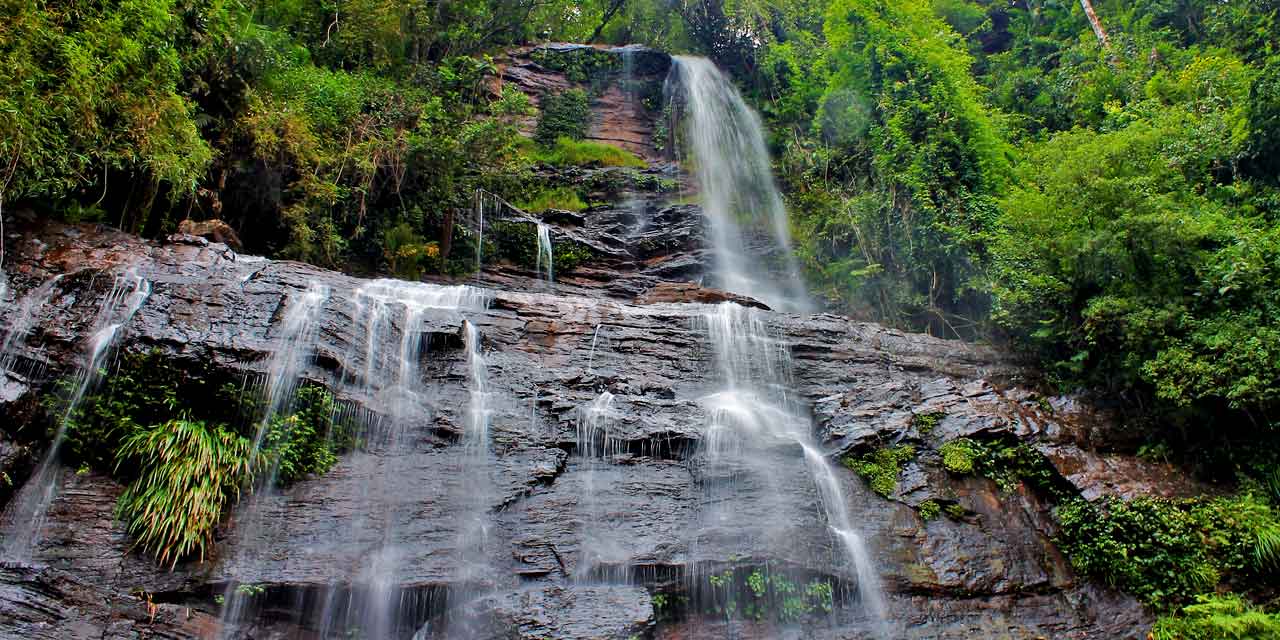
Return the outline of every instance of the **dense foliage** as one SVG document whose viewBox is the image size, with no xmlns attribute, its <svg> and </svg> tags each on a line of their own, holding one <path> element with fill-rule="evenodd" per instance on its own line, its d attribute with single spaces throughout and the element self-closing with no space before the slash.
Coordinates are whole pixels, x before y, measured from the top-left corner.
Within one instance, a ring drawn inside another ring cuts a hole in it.
<svg viewBox="0 0 1280 640">
<path fill-rule="evenodd" d="M 186 559 L 203 558 L 218 521 L 242 493 L 266 481 L 287 484 L 307 476 L 326 473 L 337 461 L 338 454 L 356 444 L 355 426 L 334 418 L 341 414 L 333 395 L 320 386 L 300 385 L 283 415 L 262 416 L 266 405 L 259 390 L 208 370 L 192 370 L 172 365 L 161 352 L 124 353 L 99 387 L 65 415 L 66 440 L 61 455 L 84 470 L 95 469 L 128 484 L 117 505 L 117 513 L 141 547 L 169 566 Z"/>
</svg>

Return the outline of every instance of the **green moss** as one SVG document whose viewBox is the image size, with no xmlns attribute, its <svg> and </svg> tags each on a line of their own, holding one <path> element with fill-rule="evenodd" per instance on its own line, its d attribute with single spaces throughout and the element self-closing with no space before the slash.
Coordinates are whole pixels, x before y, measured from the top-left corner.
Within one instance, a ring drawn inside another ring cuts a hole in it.
<svg viewBox="0 0 1280 640">
<path fill-rule="evenodd" d="M 1026 443 L 1007 441 L 986 442 L 968 438 L 960 438 L 943 444 L 939 449 L 945 467 L 949 472 L 962 475 L 974 474 L 987 478 L 997 483 L 1003 493 L 1015 492 L 1021 482 L 1027 482 L 1032 487 L 1056 497 L 1065 498 L 1072 493 L 1070 487 L 1063 482 L 1051 465 L 1040 453 Z"/>
<path fill-rule="evenodd" d="M 559 138 L 567 138 L 571 140 L 579 140 L 586 136 L 589 126 L 591 117 L 589 100 L 587 94 L 581 90 L 573 89 L 564 92 L 544 95 L 541 102 L 542 109 L 534 138 L 543 145 L 554 145 Z"/>
<path fill-rule="evenodd" d="M 941 515 L 941 507 L 938 502 L 930 499 L 919 504 L 917 508 L 918 513 L 922 519 L 927 522 L 937 518 Z"/>
<path fill-rule="evenodd" d="M 550 209 L 557 209 L 578 212 L 587 208 L 586 204 L 574 189 L 564 186 L 555 186 L 541 189 L 528 199 L 514 203 L 516 207 L 533 214 L 542 213 Z"/>
<path fill-rule="evenodd" d="M 961 505 L 957 503 L 950 503 L 945 506 L 943 510 L 949 518 L 956 520 L 964 519 L 968 515 L 968 511 Z"/>
<path fill-rule="evenodd" d="M 961 438 L 943 444 L 939 450 L 943 460 L 943 465 L 946 470 L 952 473 L 965 475 L 974 473 L 975 458 L 979 455 L 978 445 L 975 441 L 965 438 Z"/>
<path fill-rule="evenodd" d="M 921 436 L 929 436 L 932 432 L 945 416 L 945 412 L 930 412 L 932 413 L 914 414 L 912 418 L 912 424 Z"/>
<path fill-rule="evenodd" d="M 899 446 L 882 448 L 857 458 L 847 457 L 843 460 L 843 464 L 867 480 L 873 491 L 886 498 L 891 497 L 897 488 L 898 478 L 905 464 L 916 456 L 915 448 L 909 444 Z"/>
</svg>

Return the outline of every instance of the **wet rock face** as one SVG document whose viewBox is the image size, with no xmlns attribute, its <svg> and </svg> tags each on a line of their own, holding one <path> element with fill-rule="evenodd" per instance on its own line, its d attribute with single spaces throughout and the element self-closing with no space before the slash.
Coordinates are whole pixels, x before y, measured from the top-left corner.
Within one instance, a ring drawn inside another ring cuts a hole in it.
<svg viewBox="0 0 1280 640">
<path fill-rule="evenodd" d="M 50 225 L 27 230 L 16 251 L 24 291 L 58 273 L 67 273 L 22 350 L 23 359 L 46 364 L 14 402 L 36 393 L 82 360 L 84 327 L 94 314 L 104 274 L 130 263 L 153 284 L 153 293 L 124 332 L 121 349 L 162 351 L 176 365 L 207 366 L 257 379 L 280 348 L 281 322 L 306 288 L 320 284 L 329 292 L 318 317 L 314 357 L 303 363 L 302 376 L 324 384 L 370 416 L 399 416 L 397 446 L 389 446 L 372 419 L 366 443 L 325 475 L 246 500 L 224 524 L 214 559 L 164 571 L 136 552 L 110 513 L 121 486 L 102 476 L 65 473 L 36 557 L 47 572 L 18 567 L 0 575 L 1 618 L 0 635 L 20 634 L 38 622 L 71 638 L 83 628 L 152 628 L 174 636 L 197 635 L 217 608 L 212 598 L 227 582 L 260 584 L 279 596 L 244 633 L 288 636 L 300 628 L 313 628 L 335 589 L 359 589 L 378 552 L 394 566 L 392 593 L 441 593 L 449 604 L 394 612 L 434 637 L 719 638 L 726 631 L 716 617 L 655 611 L 651 593 L 679 594 L 721 567 L 790 566 L 856 589 L 856 579 L 824 528 L 819 497 L 797 451 L 776 448 L 769 483 L 721 464 L 713 475 L 699 455 L 707 416 L 698 400 L 716 386 L 705 329 L 705 304 L 634 304 L 603 298 L 494 290 L 487 307 L 474 311 L 426 310 L 421 317 L 423 389 L 407 408 L 403 397 L 366 393 L 349 382 L 363 375 L 368 336 L 357 293 L 367 282 L 304 265 L 244 258 L 211 243 L 151 245 L 120 234 Z M 987 480 L 948 476 L 924 453 L 904 473 L 892 501 L 876 496 L 850 471 L 838 477 L 887 584 L 891 615 L 907 638 L 959 638 L 994 633 L 1013 638 L 1122 638 L 1143 636 L 1145 615 L 1134 601 L 1080 580 L 1052 545 L 1052 523 L 1044 497 L 1024 487 L 1009 495 Z M 852 322 L 838 316 L 766 313 L 775 334 L 790 345 L 796 389 L 812 408 L 816 433 L 834 455 L 912 441 L 924 452 L 954 437 L 1018 436 L 1051 447 L 1076 447 L 1084 406 L 1049 411 L 1028 393 L 1001 386 L 1019 370 L 995 351 Z M 475 507 L 475 475 L 465 470 L 462 453 L 470 396 L 467 352 L 459 335 L 465 318 L 479 331 L 491 392 L 491 451 L 482 506 Z M 582 412 L 606 389 L 615 396 L 606 457 L 585 459 L 579 450 Z M 853 606 L 830 628 L 800 630 L 745 624 L 733 630 L 742 637 L 869 637 Z M 155 601 L 191 603 L 194 619 L 150 621 L 140 592 L 156 593 Z M 957 504 L 964 516 L 923 521 L 913 507 L 929 497 Z M 585 586 L 581 577 L 600 574 L 625 577 L 633 586 Z M 469 538 L 465 514 L 481 515 L 487 524 L 481 544 Z M 928 434 L 911 417 L 923 413 L 943 415 Z M 729 486 L 742 498 L 726 502 L 716 488 Z M 397 545 L 382 545 L 384 531 L 394 531 Z M 395 332 L 381 349 L 400 349 Z"/>
<path fill-rule="evenodd" d="M 619 146 L 652 161 L 664 159 L 667 150 L 659 148 L 660 140 L 655 140 L 656 127 L 662 107 L 662 87 L 671 65 L 671 58 L 668 54 L 636 45 L 621 47 L 592 46 L 579 44 L 555 43 L 513 50 L 497 61 L 500 68 L 499 81 L 529 95 L 535 105 L 540 104 L 544 96 L 578 88 L 590 91 L 592 116 L 586 139 Z M 522 122 L 523 133 L 532 134 L 537 123 L 535 116 Z"/>
</svg>

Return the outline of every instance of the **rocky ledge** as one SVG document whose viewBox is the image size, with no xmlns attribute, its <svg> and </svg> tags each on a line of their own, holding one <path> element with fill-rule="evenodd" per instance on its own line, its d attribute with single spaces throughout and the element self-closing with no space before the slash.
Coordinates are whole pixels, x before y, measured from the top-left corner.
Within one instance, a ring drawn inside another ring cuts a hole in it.
<svg viewBox="0 0 1280 640">
<path fill-rule="evenodd" d="M 25 427 L 40 396 L 84 361 L 87 335 L 115 275 L 128 268 L 151 283 L 151 294 L 119 335 L 118 350 L 160 352 L 176 366 L 262 380 L 282 347 L 282 320 L 308 290 L 323 290 L 311 356 L 300 363 L 299 376 L 324 384 L 367 415 L 395 417 L 405 436 L 398 447 L 369 445 L 343 457 L 330 473 L 243 501 L 221 530 L 214 558 L 167 571 L 136 551 L 111 512 L 121 486 L 99 474 L 64 471 L 31 565 L 0 569 L 0 636 L 34 638 L 207 637 L 216 632 L 219 595 L 226 584 L 253 584 L 264 591 L 258 617 L 230 621 L 247 637 L 302 637 L 315 630 L 313 612 L 367 596 L 360 573 L 375 563 L 381 532 L 395 530 L 393 599 L 402 607 L 390 636 L 467 634 L 479 638 L 680 638 L 873 637 L 853 606 L 798 630 L 734 621 L 675 604 L 695 591 L 701 576 L 771 567 L 856 588 L 857 578 L 822 525 L 817 491 L 794 451 L 778 449 L 774 490 L 718 510 L 699 456 L 707 413 L 698 400 L 715 384 L 704 322 L 714 306 L 656 301 L 643 305 L 571 295 L 490 290 L 478 308 L 423 310 L 420 328 L 428 346 L 419 364 L 426 392 L 405 402 L 353 384 L 376 340 L 385 351 L 401 349 L 395 334 L 370 333 L 360 312 L 371 282 L 301 264 L 249 258 L 196 238 L 161 246 L 105 229 L 31 223 L 10 238 L 5 324 L 13 328 L 25 297 L 59 274 L 5 375 L 0 468 L 19 485 L 44 440 Z M 1087 497 L 1183 489 L 1166 468 L 1115 454 L 1093 453 L 1111 421 L 1079 399 L 1044 397 L 1017 386 L 1021 369 L 995 350 L 891 330 L 830 315 L 760 314 L 790 350 L 796 389 L 813 411 L 816 434 L 834 458 L 909 441 L 922 453 L 907 466 L 890 500 L 874 494 L 856 474 L 841 469 L 839 481 L 886 584 L 895 638 L 1141 638 L 1148 616 L 1134 600 L 1078 577 L 1056 549 L 1049 499 L 1025 484 L 1003 489 L 987 479 L 945 473 L 935 450 L 955 437 L 1012 438 L 1038 448 L 1066 482 Z M 477 512 L 459 454 L 469 398 L 467 353 L 459 336 L 465 320 L 480 334 L 491 392 L 491 486 Z M 611 394 L 610 457 L 593 463 L 577 454 L 583 412 L 606 391 Z M 468 565 L 463 513 L 488 514 L 482 555 Z M 924 519 L 917 508 L 927 499 L 953 504 L 956 517 Z M 578 567 L 588 541 L 609 541 L 598 567 Z M 614 586 L 583 582 L 582 569 L 610 568 Z"/>
</svg>

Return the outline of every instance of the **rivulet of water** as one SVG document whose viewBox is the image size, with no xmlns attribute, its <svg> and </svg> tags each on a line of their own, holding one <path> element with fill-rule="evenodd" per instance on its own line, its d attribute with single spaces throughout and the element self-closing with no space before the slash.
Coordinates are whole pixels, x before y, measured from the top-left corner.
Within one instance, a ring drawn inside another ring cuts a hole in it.
<svg viewBox="0 0 1280 640">
<path fill-rule="evenodd" d="M 82 400 L 98 384 L 122 330 L 133 318 L 151 294 L 151 283 L 132 268 L 126 268 L 115 275 L 112 288 L 102 300 L 87 342 L 84 346 L 84 358 L 77 371 L 53 440 L 31 478 L 12 501 L 3 518 L 4 532 L 0 557 L 15 562 L 30 563 L 33 559 L 32 553 L 42 536 L 47 512 L 57 493 L 60 476 L 59 456 L 68 424 Z M 36 320 L 40 308 L 47 302 L 58 279 L 54 277 L 31 294 L 24 303 L 26 318 L 20 316 L 4 342 L 6 353 L 24 339 Z"/>
</svg>

